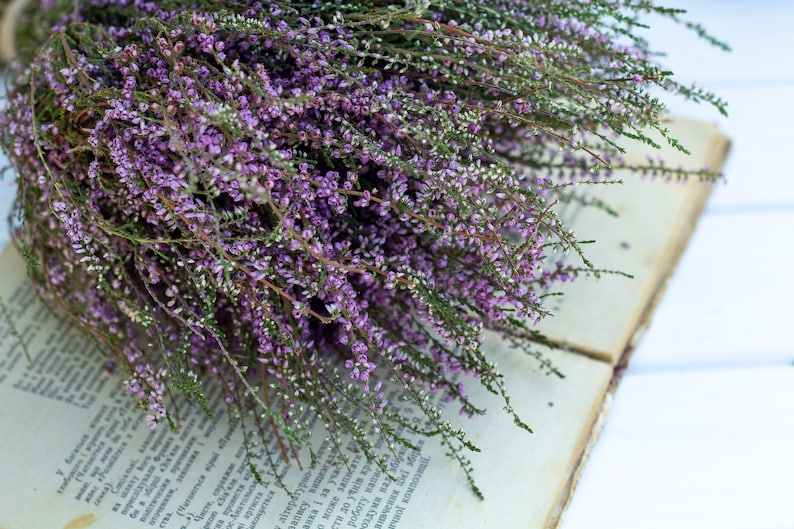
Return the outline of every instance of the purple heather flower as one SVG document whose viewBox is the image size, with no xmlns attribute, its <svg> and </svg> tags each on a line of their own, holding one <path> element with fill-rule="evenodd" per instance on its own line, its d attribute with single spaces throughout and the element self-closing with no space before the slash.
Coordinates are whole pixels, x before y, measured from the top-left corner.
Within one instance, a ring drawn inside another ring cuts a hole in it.
<svg viewBox="0 0 794 529">
<path fill-rule="evenodd" d="M 569 2 L 491 1 L 495 18 L 470 24 L 465 13 L 426 4 L 399 21 L 373 1 L 373 26 L 346 17 L 355 6 L 320 2 L 302 12 L 272 1 L 221 2 L 225 9 L 209 13 L 185 1 L 92 0 L 81 4 L 78 16 L 90 24 L 70 26 L 72 19 L 59 21 L 68 50 L 55 38 L 11 89 L 8 108 L 0 119 L 3 142 L 21 180 L 17 236 L 35 261 L 41 292 L 74 311 L 88 327 L 98 328 L 129 369 L 125 389 L 146 407 L 149 427 L 166 418 L 165 388 L 195 388 L 198 377 L 220 383 L 228 404 L 257 408 L 256 388 L 265 377 L 289 429 L 294 401 L 308 402 L 325 422 L 342 412 L 335 403 L 340 391 L 356 402 L 375 432 L 386 432 L 384 381 L 394 379 L 410 400 L 422 408 L 422 390 L 441 391 L 468 416 L 477 414 L 457 376 L 470 374 L 495 392 L 503 392 L 499 376 L 481 350 L 484 328 L 524 339 L 533 336 L 529 327 L 547 312 L 540 298 L 554 283 L 573 279 L 578 269 L 554 261 L 553 253 L 576 247 L 555 218 L 551 207 L 568 184 L 600 180 L 589 168 L 620 160 L 611 140 L 628 126 L 647 127 L 653 106 L 639 91 L 650 82 L 646 51 L 616 44 L 610 23 L 585 24 Z M 439 39 L 411 59 L 415 42 L 402 36 L 413 31 Z M 74 38 L 91 27 L 102 27 L 101 42 L 91 38 Z M 390 38 L 372 38 L 373 27 Z M 393 40 L 409 52 L 395 53 Z M 435 414 L 423 408 L 430 424 Z"/>
</svg>

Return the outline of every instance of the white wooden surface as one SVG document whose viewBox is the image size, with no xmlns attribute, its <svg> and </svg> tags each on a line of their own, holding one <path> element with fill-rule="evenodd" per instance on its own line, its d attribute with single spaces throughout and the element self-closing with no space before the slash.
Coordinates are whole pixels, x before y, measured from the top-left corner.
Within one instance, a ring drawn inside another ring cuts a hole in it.
<svg viewBox="0 0 794 529">
<path fill-rule="evenodd" d="M 679 0 L 692 19 L 702 21 L 714 34 L 730 42 L 734 49 L 730 55 L 703 47 L 684 30 L 660 23 L 648 33 L 656 48 L 669 51 L 665 63 L 684 80 L 697 81 L 729 100 L 729 118 L 724 118 L 707 108 L 673 101 L 669 106 L 675 114 L 718 122 L 734 143 L 726 169 L 727 183 L 717 189 L 644 338 L 637 349 L 615 399 L 607 424 L 590 458 L 561 529 L 672 529 L 794 529 L 794 228 L 794 166 L 791 162 L 794 113 L 794 2 L 788 0 Z"/>
<path fill-rule="evenodd" d="M 791 162 L 794 139 L 794 2 L 787 0 L 691 0 L 685 4 L 691 19 L 700 21 L 735 48 L 731 55 L 709 49 L 683 30 L 661 22 L 648 33 L 657 48 L 670 52 L 664 62 L 684 80 L 696 80 L 730 101 L 730 117 L 725 119 L 709 108 L 671 101 L 669 106 L 674 114 L 718 122 L 734 143 L 726 170 L 727 182 L 716 191 L 648 331 L 636 351 L 616 398 L 603 434 L 594 449 L 562 525 L 562 529 L 629 529 L 668 528 L 773 529 L 794 528 L 794 281 L 794 166 Z M 8 175 L 0 183 L 0 215 L 5 218 L 14 192 Z M 5 229 L 0 230 L 0 248 L 9 240 Z"/>
</svg>

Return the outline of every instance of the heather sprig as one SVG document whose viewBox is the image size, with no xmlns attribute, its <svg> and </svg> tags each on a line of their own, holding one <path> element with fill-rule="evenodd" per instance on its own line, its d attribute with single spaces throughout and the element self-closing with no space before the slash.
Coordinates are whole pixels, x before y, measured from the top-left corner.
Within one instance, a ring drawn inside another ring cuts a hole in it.
<svg viewBox="0 0 794 529">
<path fill-rule="evenodd" d="M 548 313 L 542 299 L 556 283 L 595 271 L 555 212 L 557 202 L 588 201 L 573 185 L 612 182 L 611 170 L 622 165 L 621 137 L 653 143 L 654 131 L 676 146 L 660 121 L 664 103 L 651 95 L 651 88 L 725 107 L 712 94 L 678 84 L 655 60 L 645 41 L 634 35 L 643 14 L 679 17 L 682 12 L 632 1 L 440 1 L 268 2 L 72 0 L 49 3 L 48 34 L 11 85 L 0 138 L 19 176 L 14 233 L 41 293 L 72 315 L 128 368 L 126 388 L 146 409 L 149 426 L 173 419 L 167 394 L 176 389 L 211 411 L 204 396 L 206 384 L 219 384 L 248 434 L 277 437 L 280 453 L 256 454 L 270 462 L 310 443 L 311 424 L 319 420 L 342 460 L 345 436 L 386 472 L 389 466 L 372 439 L 413 446 L 400 432 L 403 427 L 439 437 L 473 483 L 465 451 L 477 448 L 445 419 L 430 395 L 437 392 L 469 417 L 485 412 L 468 398 L 462 376 L 499 395 L 518 426 L 530 429 L 512 410 L 501 376 L 482 347 L 484 331 L 492 329 L 538 357 L 536 322 Z M 410 423 L 389 408 L 382 385 L 390 384 L 426 418 L 422 427 Z M 584 256 L 580 267 L 559 263 L 554 256 L 571 250 Z M 681 173 L 661 166 L 646 169 L 674 177 Z"/>
</svg>

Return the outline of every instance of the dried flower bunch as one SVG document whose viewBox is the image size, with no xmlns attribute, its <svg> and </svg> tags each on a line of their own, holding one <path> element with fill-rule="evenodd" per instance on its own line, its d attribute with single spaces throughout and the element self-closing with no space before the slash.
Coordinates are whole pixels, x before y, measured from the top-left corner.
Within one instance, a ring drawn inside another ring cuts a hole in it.
<svg viewBox="0 0 794 529">
<path fill-rule="evenodd" d="M 574 184 L 609 181 L 611 167 L 620 165 L 619 137 L 647 139 L 644 130 L 665 131 L 658 118 L 664 105 L 649 93 L 654 88 L 723 106 L 713 95 L 679 84 L 654 63 L 646 42 L 634 34 L 644 13 L 677 18 L 680 13 L 642 1 L 362 0 L 347 2 L 67 0 L 47 3 L 48 37 L 17 72 L 2 121 L 2 142 L 19 176 L 14 233 L 42 293 L 77 318 L 130 372 L 126 387 L 147 410 L 150 426 L 170 418 L 167 395 L 173 388 L 206 405 L 203 387 L 218 382 L 244 425 L 249 416 L 263 431 L 296 446 L 309 444 L 309 420 L 319 419 L 336 449 L 351 435 L 365 456 L 387 469 L 372 440 L 384 435 L 389 446 L 409 442 L 398 433 L 403 425 L 437 435 L 470 476 L 465 433 L 447 424 L 427 394 L 439 392 L 468 416 L 482 413 L 457 377 L 467 375 L 504 399 L 506 411 L 514 415 L 499 374 L 481 345 L 486 328 L 519 341 L 535 355 L 533 323 L 546 314 L 542 298 L 553 284 L 589 270 L 586 259 L 577 267 L 555 263 L 551 255 L 578 249 L 576 241 L 553 214 L 554 201 L 577 200 Z M 386 405 L 382 384 L 393 384 L 427 419 L 423 426 L 408 425 Z"/>
</svg>

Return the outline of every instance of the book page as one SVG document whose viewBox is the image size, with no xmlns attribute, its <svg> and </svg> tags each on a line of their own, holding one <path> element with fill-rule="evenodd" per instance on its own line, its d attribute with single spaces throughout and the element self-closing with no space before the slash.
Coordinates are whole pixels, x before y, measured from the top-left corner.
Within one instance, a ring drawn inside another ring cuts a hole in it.
<svg viewBox="0 0 794 529">
<path fill-rule="evenodd" d="M 123 374 L 82 334 L 41 304 L 25 276 L 24 261 L 9 246 L 0 257 L 0 294 L 15 325 L 0 317 L 0 475 L 0 528 L 227 528 L 412 529 L 418 527 L 455 527 L 544 528 L 555 523 L 594 436 L 615 363 L 641 329 L 712 188 L 693 182 L 685 185 L 646 181 L 628 175 L 626 186 L 603 189 L 604 198 L 622 214 L 616 220 L 590 207 L 570 213 L 579 238 L 599 241 L 584 248 L 596 267 L 618 269 L 635 275 L 634 279 L 605 275 L 601 280 L 581 279 L 566 286 L 566 297 L 553 298 L 558 315 L 543 322 L 542 330 L 564 348 L 580 349 L 594 358 L 556 348 L 544 353 L 566 377 L 548 376 L 536 360 L 514 350 L 493 335 L 488 337 L 489 350 L 501 368 L 518 414 L 535 430 L 532 435 L 517 428 L 501 409 L 501 402 L 470 382 L 469 394 L 490 411 L 486 416 L 467 421 L 450 410 L 450 420 L 465 428 L 482 452 L 470 454 L 476 481 L 487 499 L 481 502 L 470 490 L 463 472 L 434 438 L 413 437 L 421 453 L 399 447 L 391 463 L 392 480 L 352 451 L 348 466 L 340 463 L 317 427 L 314 447 L 320 459 L 317 468 L 308 469 L 308 455 L 301 454 L 302 466 L 280 460 L 275 439 L 267 445 L 275 455 L 275 472 L 260 464 L 264 484 L 257 483 L 247 466 L 240 428 L 232 428 L 217 387 L 205 387 L 216 414 L 212 421 L 198 408 L 180 405 L 178 433 L 164 425 L 149 431 L 142 412 L 122 390 Z M 688 164 L 719 166 L 728 144 L 711 126 L 679 121 L 672 132 L 696 153 Z M 411 414 L 392 393 L 389 405 Z M 282 478 L 292 497 L 277 485 L 276 475 Z"/>
<path fill-rule="evenodd" d="M 559 214 L 581 241 L 596 241 L 583 246 L 584 253 L 597 269 L 621 271 L 634 277 L 604 274 L 598 279 L 583 277 L 554 289 L 565 295 L 546 299 L 553 315 L 541 321 L 540 330 L 556 344 L 615 364 L 643 327 L 666 280 L 684 249 L 714 185 L 697 181 L 665 183 L 648 177 L 644 178 L 625 170 L 616 173 L 615 177 L 623 180 L 624 184 L 584 186 L 592 197 L 600 199 L 618 212 L 618 218 L 594 207 L 569 207 Z M 730 144 L 713 125 L 692 121 L 676 120 L 669 123 L 670 133 L 692 152 L 691 157 L 666 145 L 660 152 L 642 144 L 632 145 L 626 158 L 627 164 L 644 164 L 646 155 L 662 158 L 668 166 L 698 169 L 707 166 L 714 171 L 719 171 Z"/>
<path fill-rule="evenodd" d="M 346 468 L 328 449 L 318 428 L 315 447 L 321 459 L 316 469 L 308 468 L 276 460 L 277 472 L 294 495 L 290 498 L 276 483 L 274 473 L 262 466 L 262 484 L 257 483 L 248 469 L 239 428 L 232 430 L 217 388 L 205 387 L 217 413 L 212 421 L 197 407 L 180 407 L 180 431 L 172 432 L 164 424 L 150 431 L 132 398 L 122 392 L 122 376 L 84 335 L 42 305 L 25 276 L 24 263 L 11 246 L 0 257 L 0 293 L 15 325 L 0 318 L 0 454 L 0 526 L 4 529 L 55 528 L 133 529 L 144 528 L 392 529 L 426 527 L 457 527 L 542 528 L 548 525 L 583 450 L 613 371 L 607 364 L 559 350 L 548 351 L 547 356 L 565 376 L 563 380 L 540 369 L 537 360 L 513 350 L 491 335 L 488 344 L 504 375 L 518 414 L 535 430 L 532 434 L 519 429 L 501 409 L 501 402 L 470 383 L 469 394 L 489 409 L 488 416 L 467 420 L 451 414 L 483 451 L 472 455 L 476 482 L 487 499 L 482 502 L 471 492 L 463 473 L 433 438 L 415 437 L 412 442 L 423 448 L 419 453 L 400 447 L 392 461 L 393 481 L 355 453 Z M 23 337 L 29 359 L 13 330 Z M 391 398 L 392 406 L 400 407 L 399 398 Z"/>
</svg>

